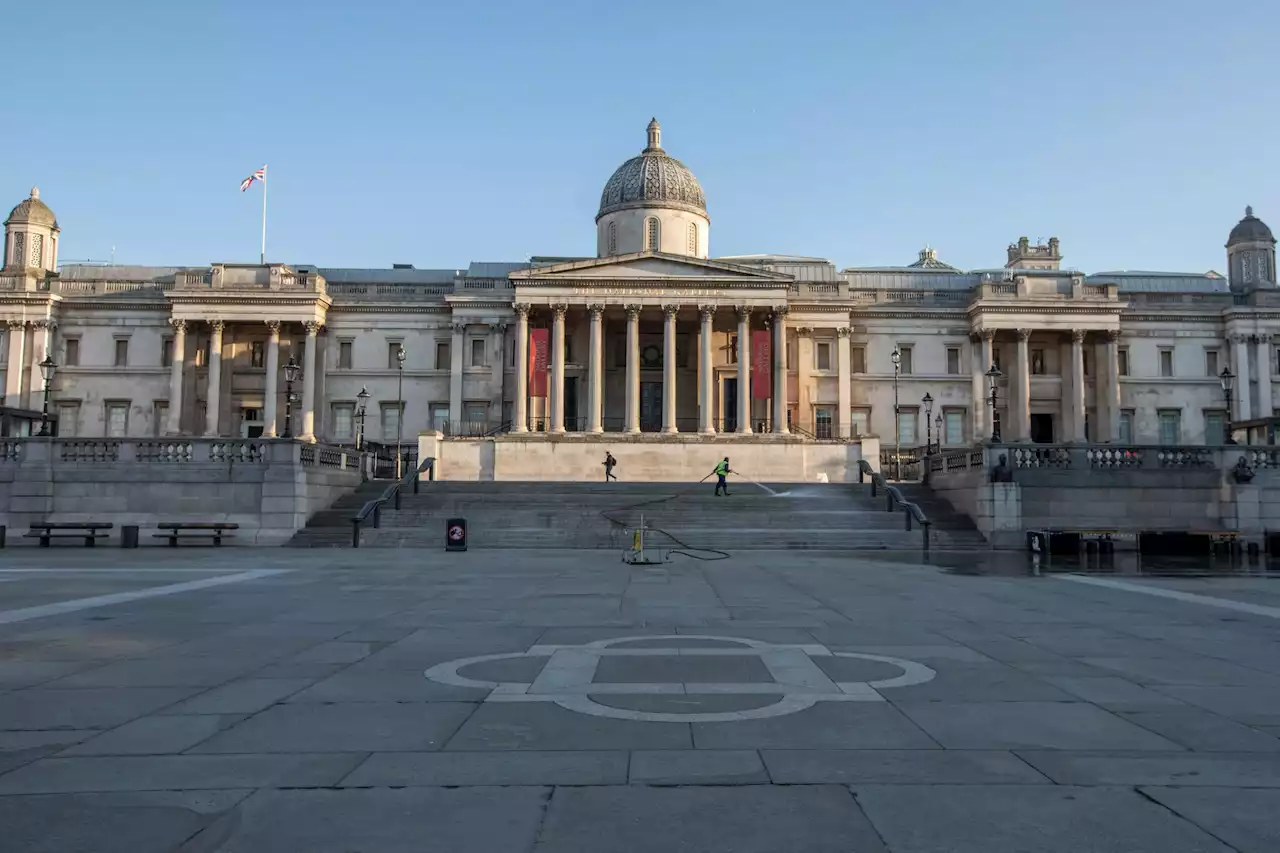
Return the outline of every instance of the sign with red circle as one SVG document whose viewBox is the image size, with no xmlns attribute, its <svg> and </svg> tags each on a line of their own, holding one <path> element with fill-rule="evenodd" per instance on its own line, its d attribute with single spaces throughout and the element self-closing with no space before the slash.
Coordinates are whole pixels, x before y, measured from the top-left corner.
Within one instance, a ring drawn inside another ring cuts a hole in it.
<svg viewBox="0 0 1280 853">
<path fill-rule="evenodd" d="M 449 538 L 455 541 L 460 541 L 464 535 L 463 529 L 457 525 L 452 525 L 449 530 Z"/>
</svg>

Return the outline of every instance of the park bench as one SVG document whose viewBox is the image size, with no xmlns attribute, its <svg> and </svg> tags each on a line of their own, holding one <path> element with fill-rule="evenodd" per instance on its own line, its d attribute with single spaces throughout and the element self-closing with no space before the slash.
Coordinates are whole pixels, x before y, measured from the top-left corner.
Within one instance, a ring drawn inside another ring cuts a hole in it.
<svg viewBox="0 0 1280 853">
<path fill-rule="evenodd" d="M 109 537 L 106 531 L 114 527 L 113 523 L 103 522 L 43 522 L 31 524 L 29 532 L 24 534 L 24 538 L 39 538 L 39 547 L 49 547 L 53 538 L 83 539 L 85 547 L 94 547 L 97 539 Z"/>
<path fill-rule="evenodd" d="M 169 547 L 177 547 L 180 539 L 211 539 L 214 546 L 221 547 L 223 536 L 231 536 L 229 532 L 238 529 L 238 523 L 217 522 L 215 523 L 163 523 L 157 524 L 157 528 L 165 532 L 153 534 L 155 538 L 167 539 Z"/>
</svg>

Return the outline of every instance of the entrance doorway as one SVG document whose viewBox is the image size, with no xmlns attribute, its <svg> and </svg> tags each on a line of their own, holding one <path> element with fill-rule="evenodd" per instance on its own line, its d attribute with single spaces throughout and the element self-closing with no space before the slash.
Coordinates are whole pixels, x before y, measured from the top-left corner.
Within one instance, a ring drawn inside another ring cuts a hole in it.
<svg viewBox="0 0 1280 853">
<path fill-rule="evenodd" d="M 1042 443 L 1049 444 L 1054 443 L 1053 415 L 1048 413 L 1031 413 L 1030 418 L 1030 438 L 1033 443 Z"/>
<path fill-rule="evenodd" d="M 640 429 L 644 432 L 658 432 L 662 427 L 663 388 L 661 382 L 641 382 L 640 389 Z"/>
<path fill-rule="evenodd" d="M 736 432 L 738 424 L 737 418 L 738 406 L 737 381 L 736 377 L 726 377 L 723 381 L 723 427 L 722 432 Z"/>
<path fill-rule="evenodd" d="M 565 377 L 564 425 L 567 431 L 582 431 L 586 425 L 579 420 L 578 409 L 578 399 L 579 377 Z"/>
</svg>

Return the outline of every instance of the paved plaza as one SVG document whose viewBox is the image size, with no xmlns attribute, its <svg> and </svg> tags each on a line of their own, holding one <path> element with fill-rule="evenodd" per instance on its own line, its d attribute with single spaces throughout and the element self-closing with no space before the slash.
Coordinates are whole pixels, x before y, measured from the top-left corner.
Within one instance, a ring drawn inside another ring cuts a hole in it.
<svg viewBox="0 0 1280 853">
<path fill-rule="evenodd" d="M 555 853 L 1081 853 L 1273 853 L 1280 848 L 1280 585 L 1260 577 L 1185 578 L 976 575 L 896 557 L 753 552 L 724 561 L 629 567 L 607 552 L 190 550 L 65 549 L 0 551 L 0 850 L 29 853 L 414 853 L 473 851 Z"/>
</svg>

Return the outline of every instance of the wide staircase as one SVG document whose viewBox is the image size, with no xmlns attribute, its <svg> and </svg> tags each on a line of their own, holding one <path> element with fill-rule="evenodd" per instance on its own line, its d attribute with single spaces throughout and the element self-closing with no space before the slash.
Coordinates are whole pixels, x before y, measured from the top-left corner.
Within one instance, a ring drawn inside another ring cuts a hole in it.
<svg viewBox="0 0 1280 853">
<path fill-rule="evenodd" d="M 713 482 L 692 486 L 686 483 L 479 482 L 439 481 L 422 484 L 419 495 L 404 490 L 399 511 L 389 503 L 382 509 L 381 526 L 363 525 L 361 547 L 443 548 L 446 518 L 466 518 L 470 548 L 583 549 L 625 548 L 631 541 L 631 531 L 642 523 L 650 529 L 645 546 L 663 549 L 682 547 L 733 550 L 792 549 L 843 550 L 920 549 L 923 535 L 918 524 L 906 531 L 903 510 L 887 512 L 884 494 L 872 499 L 869 485 L 835 484 L 769 484 L 764 487 L 741 481 L 734 483 L 730 497 L 715 497 Z M 931 521 L 931 547 L 937 549 L 985 547 L 985 541 L 967 517 L 957 513 L 923 487 L 905 489 Z M 297 547 L 351 546 L 351 518 L 363 502 L 379 494 L 385 483 L 318 515 L 292 541 Z"/>
</svg>

